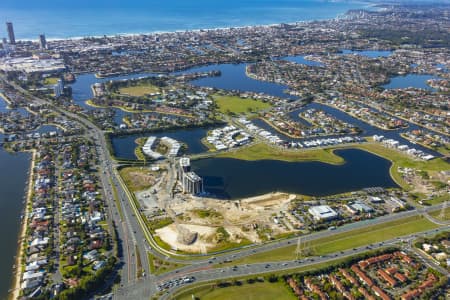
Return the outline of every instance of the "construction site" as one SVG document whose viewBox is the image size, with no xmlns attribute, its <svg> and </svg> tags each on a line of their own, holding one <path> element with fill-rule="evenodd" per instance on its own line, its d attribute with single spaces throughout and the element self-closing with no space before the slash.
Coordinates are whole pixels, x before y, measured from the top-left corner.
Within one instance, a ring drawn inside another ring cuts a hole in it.
<svg viewBox="0 0 450 300">
<path fill-rule="evenodd" d="M 122 173 L 128 186 L 137 188 L 131 190 L 135 195 L 142 212 L 149 220 L 150 228 L 166 245 L 175 250 L 194 253 L 204 253 L 251 243 L 257 243 L 276 238 L 289 233 L 299 231 L 289 222 L 279 222 L 277 217 L 281 211 L 288 211 L 292 200 L 296 199 L 296 195 L 281 193 L 273 193 L 240 200 L 221 200 L 206 197 L 201 194 L 202 186 L 199 180 L 197 185 L 185 183 L 190 178 L 195 178 L 187 166 L 189 162 L 182 159 L 178 161 L 166 161 L 156 165 L 131 169 Z M 142 184 L 142 180 L 151 179 L 150 184 L 146 186 Z M 183 178 L 183 174 L 190 174 L 188 178 Z M 183 167 L 186 173 L 180 172 Z M 181 162 L 182 167 L 178 168 Z"/>
</svg>

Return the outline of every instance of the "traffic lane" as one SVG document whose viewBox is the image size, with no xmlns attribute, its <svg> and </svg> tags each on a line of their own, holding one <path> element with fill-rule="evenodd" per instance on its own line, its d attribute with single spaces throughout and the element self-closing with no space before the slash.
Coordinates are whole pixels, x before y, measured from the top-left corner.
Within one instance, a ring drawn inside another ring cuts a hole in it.
<svg viewBox="0 0 450 300">
<path fill-rule="evenodd" d="M 415 238 L 432 234 L 450 229 L 450 225 L 444 228 L 435 229 L 418 234 L 413 234 L 398 238 L 396 238 L 383 242 L 372 244 L 330 254 L 317 257 L 306 258 L 298 260 L 275 262 L 271 262 L 233 266 L 222 268 L 204 270 L 188 274 L 188 276 L 195 276 L 195 282 L 205 282 L 215 280 L 229 279 L 235 277 L 258 275 L 266 273 L 276 272 L 303 267 L 312 266 L 318 264 L 332 261 L 343 258 L 349 257 L 369 251 L 396 245 L 403 240 L 410 238 Z M 192 283 L 181 286 L 170 288 L 162 299 L 166 299 L 177 290 Z M 162 284 L 165 282 L 158 280 L 158 284 Z"/>
</svg>

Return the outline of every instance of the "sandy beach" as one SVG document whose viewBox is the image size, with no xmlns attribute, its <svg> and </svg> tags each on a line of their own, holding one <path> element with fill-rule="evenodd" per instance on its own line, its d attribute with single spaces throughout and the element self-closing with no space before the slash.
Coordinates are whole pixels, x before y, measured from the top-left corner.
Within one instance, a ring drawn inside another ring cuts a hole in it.
<svg viewBox="0 0 450 300">
<path fill-rule="evenodd" d="M 22 274 L 22 270 L 21 266 L 23 262 L 22 257 L 23 251 L 25 250 L 23 246 L 23 242 L 26 237 L 26 229 L 28 222 L 28 213 L 27 208 L 32 199 L 31 199 L 33 183 L 33 180 L 36 155 L 36 151 L 32 149 L 32 158 L 30 170 L 30 175 L 28 181 L 28 187 L 26 197 L 26 201 L 24 209 L 24 218 L 22 219 L 22 223 L 20 232 L 18 240 L 18 247 L 15 264 L 16 268 L 15 271 L 16 271 L 12 285 L 12 290 L 9 299 L 14 299 L 12 300 L 18 299 L 20 291 L 20 286 Z"/>
</svg>

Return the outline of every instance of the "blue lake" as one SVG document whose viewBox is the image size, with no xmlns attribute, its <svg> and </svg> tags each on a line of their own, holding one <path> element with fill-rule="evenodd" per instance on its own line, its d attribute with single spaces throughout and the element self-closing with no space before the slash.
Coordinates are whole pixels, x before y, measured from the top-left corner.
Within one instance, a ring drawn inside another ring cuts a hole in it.
<svg viewBox="0 0 450 300">
<path fill-rule="evenodd" d="M 299 64 L 301 64 L 309 66 L 322 66 L 324 65 L 320 62 L 306 59 L 304 56 L 300 55 L 296 56 L 292 56 L 282 57 L 281 59 L 285 60 Z"/>
<path fill-rule="evenodd" d="M 275 191 L 321 196 L 353 191 L 364 188 L 377 186 L 387 188 L 398 187 L 388 174 L 391 163 L 387 160 L 361 150 L 349 149 L 334 152 L 343 157 L 347 163 L 340 165 L 333 165 L 317 162 L 287 162 L 272 160 L 248 161 L 224 158 L 215 158 L 196 160 L 192 162 L 192 169 L 204 179 L 205 190 L 209 193 L 227 199 L 236 199 L 254 196 Z"/>
<path fill-rule="evenodd" d="M 376 50 L 355 50 L 343 49 L 342 52 L 343 55 L 354 54 L 369 57 L 371 58 L 386 57 L 390 56 L 393 52 L 392 51 Z"/>
<path fill-rule="evenodd" d="M 433 91 L 435 91 L 435 89 L 429 86 L 426 82 L 427 80 L 432 79 L 436 79 L 437 77 L 430 75 L 407 74 L 409 75 L 402 76 L 398 76 L 391 78 L 391 81 L 387 84 L 382 86 L 386 89 L 401 89 L 413 87 L 411 88 L 418 88 Z"/>
<path fill-rule="evenodd" d="M 193 72 L 203 72 L 217 70 L 221 71 L 221 76 L 203 78 L 192 81 L 191 83 L 198 86 L 210 87 L 227 90 L 235 90 L 259 93 L 263 93 L 282 98 L 296 99 L 296 97 L 283 93 L 288 88 L 283 85 L 270 82 L 266 82 L 253 79 L 247 76 L 245 72 L 246 66 L 247 64 L 241 63 L 243 64 L 228 64 L 212 65 L 190 69 L 186 72 L 192 73 Z"/>
</svg>

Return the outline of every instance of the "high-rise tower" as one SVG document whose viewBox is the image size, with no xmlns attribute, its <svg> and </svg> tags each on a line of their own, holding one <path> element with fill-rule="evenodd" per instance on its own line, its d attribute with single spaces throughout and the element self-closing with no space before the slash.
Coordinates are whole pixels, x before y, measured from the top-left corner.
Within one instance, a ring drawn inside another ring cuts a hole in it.
<svg viewBox="0 0 450 300">
<path fill-rule="evenodd" d="M 46 47 L 47 47 L 45 34 L 40 34 L 39 36 L 40 48 L 42 49 L 46 49 Z"/>
<path fill-rule="evenodd" d="M 8 35 L 10 44 L 14 45 L 16 44 L 14 32 L 13 26 L 12 22 L 8 22 L 6 23 Z"/>
</svg>

